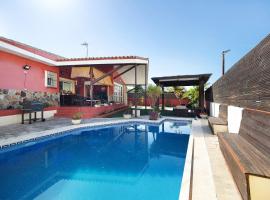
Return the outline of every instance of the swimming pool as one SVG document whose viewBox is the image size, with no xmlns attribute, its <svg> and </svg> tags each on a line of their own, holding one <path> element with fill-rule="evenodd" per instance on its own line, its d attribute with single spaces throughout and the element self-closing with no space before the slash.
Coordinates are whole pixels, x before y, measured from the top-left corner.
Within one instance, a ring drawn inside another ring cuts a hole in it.
<svg viewBox="0 0 270 200">
<path fill-rule="evenodd" d="M 128 123 L 95 128 L 85 128 L 71 131 L 66 135 L 49 140 L 43 140 L 36 142 L 28 142 L 15 148 L 10 147 L 0 150 L 0 199 L 82 199 L 105 200 L 109 199 L 120 200 L 144 200 L 148 199 L 163 200 L 177 200 L 179 195 L 190 131 L 191 123 L 188 121 L 165 121 L 158 125 L 139 123 Z"/>
</svg>

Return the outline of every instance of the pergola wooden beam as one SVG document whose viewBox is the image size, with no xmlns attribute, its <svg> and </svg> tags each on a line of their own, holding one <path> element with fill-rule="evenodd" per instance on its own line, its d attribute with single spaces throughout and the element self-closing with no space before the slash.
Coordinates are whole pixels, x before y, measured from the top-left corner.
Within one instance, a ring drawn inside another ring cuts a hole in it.
<svg viewBox="0 0 270 200">
<path fill-rule="evenodd" d="M 162 86 L 162 109 L 164 109 L 164 87 L 181 86 L 199 86 L 199 106 L 202 112 L 204 109 L 204 85 L 209 79 L 212 74 L 198 74 L 196 75 L 185 75 L 171 76 L 157 77 L 153 77 L 152 79 L 157 86 L 158 84 L 161 88 Z"/>
<path fill-rule="evenodd" d="M 112 74 L 118 70 L 126 66 L 127 65 L 121 65 L 111 70 L 100 77 L 94 80 L 91 78 L 90 81 L 90 93 L 91 105 L 92 107 L 93 95 L 93 85 L 99 81 L 103 79 Z M 91 75 L 92 77 L 92 72 Z"/>
<path fill-rule="evenodd" d="M 124 71 L 119 74 L 118 74 L 112 78 L 115 79 L 122 75 L 135 68 L 136 65 L 135 65 L 133 66 L 128 69 Z"/>
<path fill-rule="evenodd" d="M 126 66 L 127 65 L 121 65 L 117 67 L 106 73 L 100 77 L 91 82 L 91 84 L 94 84 L 103 79 L 115 72 L 120 69 Z"/>
</svg>

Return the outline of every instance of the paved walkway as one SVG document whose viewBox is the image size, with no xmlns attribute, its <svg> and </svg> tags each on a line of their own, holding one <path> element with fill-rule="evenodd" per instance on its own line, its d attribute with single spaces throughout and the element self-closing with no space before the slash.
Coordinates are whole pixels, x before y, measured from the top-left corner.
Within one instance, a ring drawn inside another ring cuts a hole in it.
<svg viewBox="0 0 270 200">
<path fill-rule="evenodd" d="M 71 120 L 66 118 L 53 118 L 55 119 L 50 119 L 43 122 L 38 121 L 34 123 L 30 124 L 24 123 L 26 124 L 16 124 L 12 125 L 0 126 L 0 141 L 3 140 L 9 139 L 15 137 L 26 135 L 30 133 L 43 131 L 50 130 L 57 128 L 59 128 L 71 125 Z M 92 118 L 90 119 L 83 119 L 82 122 L 83 124 L 87 123 L 96 122 L 107 121 L 116 120 L 119 118 Z"/>
<path fill-rule="evenodd" d="M 195 123 L 200 124 L 200 126 L 197 126 L 196 130 L 193 130 L 194 140 L 194 157 L 193 180 L 193 184 L 192 199 L 195 200 L 240 200 L 242 199 L 235 184 L 222 154 L 220 150 L 218 140 L 216 135 L 212 135 L 211 131 L 208 126 L 207 120 L 195 120 Z"/>
</svg>

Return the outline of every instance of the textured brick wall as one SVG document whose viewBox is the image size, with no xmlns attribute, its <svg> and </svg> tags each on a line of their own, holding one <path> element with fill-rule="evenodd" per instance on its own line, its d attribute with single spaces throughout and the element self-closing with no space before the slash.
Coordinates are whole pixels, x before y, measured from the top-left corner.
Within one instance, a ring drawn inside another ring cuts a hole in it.
<svg viewBox="0 0 270 200">
<path fill-rule="evenodd" d="M 262 40 L 259 44 L 246 55 L 235 64 L 226 74 L 214 83 L 212 87 L 212 96 L 210 89 L 205 93 L 210 95 L 206 96 L 207 100 L 211 100 L 211 95 L 214 102 L 221 103 L 243 107 L 248 108 L 252 108 L 262 110 L 270 111 L 270 33 L 266 38 Z"/>
</svg>

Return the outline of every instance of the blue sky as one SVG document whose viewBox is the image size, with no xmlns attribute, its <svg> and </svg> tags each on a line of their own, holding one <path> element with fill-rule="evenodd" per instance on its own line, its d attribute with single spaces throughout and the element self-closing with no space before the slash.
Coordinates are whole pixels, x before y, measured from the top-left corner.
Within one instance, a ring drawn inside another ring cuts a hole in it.
<svg viewBox="0 0 270 200">
<path fill-rule="evenodd" d="M 232 49 L 226 58 L 226 65 L 227 69 L 233 65 L 270 32 L 270 0 L 264 0 L 189 0 L 110 0 L 9 0 L 0 2 L 0 35 L 38 47 L 66 57 L 85 57 L 85 50 L 80 44 L 84 41 L 89 42 L 89 56 L 137 55 L 150 58 L 150 77 L 155 76 L 175 75 L 182 74 L 214 73 L 210 81 L 212 83 L 221 75 L 221 50 Z"/>
</svg>

